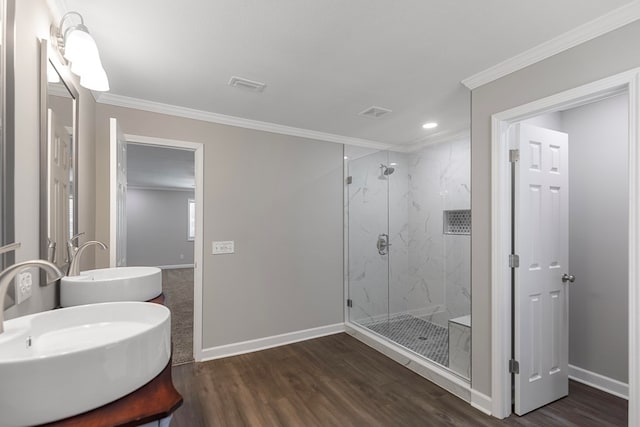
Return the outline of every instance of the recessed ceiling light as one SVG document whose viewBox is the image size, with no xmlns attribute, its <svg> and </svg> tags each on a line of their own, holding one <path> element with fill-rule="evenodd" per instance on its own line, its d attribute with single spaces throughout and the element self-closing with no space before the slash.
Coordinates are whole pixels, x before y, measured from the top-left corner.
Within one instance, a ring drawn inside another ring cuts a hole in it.
<svg viewBox="0 0 640 427">
<path fill-rule="evenodd" d="M 344 160 L 348 160 L 348 156 L 344 156 Z"/>
<path fill-rule="evenodd" d="M 392 162 L 391 164 L 390 162 L 390 166 L 397 166 L 397 163 L 396 162 Z"/>
<path fill-rule="evenodd" d="M 424 124 L 421 126 L 425 129 L 432 129 L 437 127 L 438 125 L 438 123 L 434 122 L 428 122 Z"/>
</svg>

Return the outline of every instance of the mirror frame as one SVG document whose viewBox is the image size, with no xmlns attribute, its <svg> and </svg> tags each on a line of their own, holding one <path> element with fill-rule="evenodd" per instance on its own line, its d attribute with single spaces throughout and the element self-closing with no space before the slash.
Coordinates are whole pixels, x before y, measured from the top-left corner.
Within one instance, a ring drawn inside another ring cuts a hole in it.
<svg viewBox="0 0 640 427">
<path fill-rule="evenodd" d="M 39 179 L 40 189 L 40 257 L 48 260 L 48 237 L 49 233 L 48 226 L 49 203 L 48 196 L 48 136 L 47 113 L 49 105 L 48 97 L 47 67 L 50 63 L 60 77 L 73 99 L 73 122 L 72 126 L 73 132 L 72 151 L 73 183 L 73 235 L 77 234 L 78 230 L 78 162 L 79 98 L 79 92 L 72 83 L 71 73 L 68 66 L 61 65 L 64 61 L 61 56 L 57 55 L 57 61 L 49 57 L 49 40 L 41 40 L 40 45 L 40 167 L 40 175 Z M 66 242 L 58 242 L 56 250 L 58 254 L 66 252 Z M 41 287 L 46 285 L 46 276 L 42 273 L 40 283 Z M 52 53 L 57 53 L 57 49 L 52 49 Z"/>
<path fill-rule="evenodd" d="M 15 210 L 14 197 L 15 145 L 15 77 L 15 0 L 0 0 L 3 24 L 1 34 L 2 39 L 0 43 L 0 74 L 2 81 L 0 88 L 0 114 L 1 118 L 0 155 L 0 245 L 4 245 L 15 242 Z M 0 271 L 15 263 L 15 252 L 11 251 L 0 255 Z M 5 300 L 5 307 L 0 307 L 3 310 L 14 305 L 13 287 L 10 287 Z"/>
</svg>

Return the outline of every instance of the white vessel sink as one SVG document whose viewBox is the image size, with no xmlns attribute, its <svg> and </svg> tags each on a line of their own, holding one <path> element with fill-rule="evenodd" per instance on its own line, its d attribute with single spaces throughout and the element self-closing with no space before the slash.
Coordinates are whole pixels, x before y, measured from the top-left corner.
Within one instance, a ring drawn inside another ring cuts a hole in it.
<svg viewBox="0 0 640 427">
<path fill-rule="evenodd" d="M 162 278 L 161 269 L 154 267 L 118 267 L 83 271 L 79 276 L 66 276 L 61 279 L 61 306 L 66 307 L 104 302 L 125 301 L 148 301 L 162 294 Z"/>
<path fill-rule="evenodd" d="M 170 311 L 162 305 L 142 302 L 113 302 L 53 310 L 5 321 L 5 331 L 0 337 L 0 425 L 5 426 L 20 426 L 46 423 L 82 413 L 118 399 L 148 383 L 164 369 L 170 359 Z"/>
</svg>

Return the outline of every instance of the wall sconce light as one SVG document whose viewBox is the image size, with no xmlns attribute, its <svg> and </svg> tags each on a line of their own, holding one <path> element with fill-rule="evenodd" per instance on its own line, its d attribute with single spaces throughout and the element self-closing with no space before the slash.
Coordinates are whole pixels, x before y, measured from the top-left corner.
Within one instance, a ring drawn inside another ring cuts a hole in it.
<svg viewBox="0 0 640 427">
<path fill-rule="evenodd" d="M 70 71 L 80 77 L 80 85 L 88 89 L 96 91 L 109 91 L 109 84 L 107 76 L 101 62 L 97 46 L 84 23 L 83 17 L 77 12 L 72 11 L 65 14 L 62 18 L 58 27 L 52 26 L 51 33 L 57 44 L 58 50 L 61 54 L 70 64 Z M 68 25 L 64 28 L 66 20 L 74 16 L 80 18 L 80 23 Z"/>
</svg>

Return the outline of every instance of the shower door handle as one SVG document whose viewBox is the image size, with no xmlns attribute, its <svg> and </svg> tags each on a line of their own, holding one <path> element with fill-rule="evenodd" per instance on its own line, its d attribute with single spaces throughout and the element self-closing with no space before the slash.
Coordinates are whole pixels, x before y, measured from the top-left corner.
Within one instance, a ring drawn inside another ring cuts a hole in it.
<svg viewBox="0 0 640 427">
<path fill-rule="evenodd" d="M 380 255 L 384 255 L 388 254 L 388 247 L 392 245 L 389 242 L 389 237 L 388 235 L 383 233 L 378 236 L 378 239 L 376 245 L 378 252 Z"/>
</svg>

